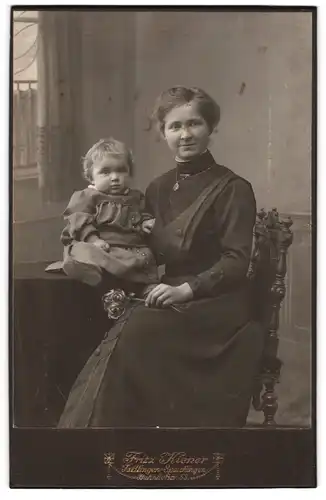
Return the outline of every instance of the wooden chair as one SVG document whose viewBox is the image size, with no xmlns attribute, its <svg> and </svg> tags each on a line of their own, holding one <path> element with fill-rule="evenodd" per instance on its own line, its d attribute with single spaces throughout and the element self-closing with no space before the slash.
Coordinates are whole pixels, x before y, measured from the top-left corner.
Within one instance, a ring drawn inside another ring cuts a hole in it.
<svg viewBox="0 0 326 500">
<path fill-rule="evenodd" d="M 268 212 L 263 209 L 258 213 L 254 230 L 253 245 L 248 275 L 252 285 L 253 299 L 253 316 L 263 327 L 265 339 L 263 354 L 259 371 L 255 381 L 252 403 L 255 410 L 264 412 L 264 426 L 275 426 L 275 416 L 278 406 L 278 400 L 274 385 L 279 382 L 282 362 L 277 356 L 279 340 L 278 332 L 279 326 L 279 314 L 281 305 L 286 293 L 285 279 L 287 270 L 287 252 L 293 240 L 293 234 L 290 228 L 293 223 L 291 218 L 281 219 L 275 208 Z"/>
</svg>

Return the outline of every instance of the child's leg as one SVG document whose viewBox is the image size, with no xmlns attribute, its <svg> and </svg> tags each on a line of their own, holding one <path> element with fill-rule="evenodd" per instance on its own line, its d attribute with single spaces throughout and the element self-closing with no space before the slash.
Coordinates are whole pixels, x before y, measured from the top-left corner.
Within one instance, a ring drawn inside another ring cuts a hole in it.
<svg viewBox="0 0 326 500">
<path fill-rule="evenodd" d="M 63 269 L 66 275 L 73 279 L 75 279 L 91 286 L 96 286 L 100 284 L 102 279 L 102 274 L 101 270 L 97 266 L 77 261 L 69 257 L 63 264 Z"/>
<path fill-rule="evenodd" d="M 66 249 L 63 267 L 64 272 L 69 276 L 92 286 L 96 286 L 101 285 L 101 290 L 106 288 L 104 293 L 113 288 L 121 288 L 127 293 L 134 293 L 139 297 L 143 297 L 143 290 L 146 286 L 146 284 L 158 282 L 157 269 L 150 250 L 146 248 L 131 248 L 111 247 L 110 251 L 106 252 L 90 243 L 80 242 L 76 242 Z"/>
<path fill-rule="evenodd" d="M 88 247 L 91 244 L 77 242 L 70 247 L 64 258 L 63 269 L 66 275 L 72 278 L 92 286 L 98 286 L 102 280 L 102 268 L 96 263 L 96 259 L 93 258 L 93 249 Z"/>
</svg>

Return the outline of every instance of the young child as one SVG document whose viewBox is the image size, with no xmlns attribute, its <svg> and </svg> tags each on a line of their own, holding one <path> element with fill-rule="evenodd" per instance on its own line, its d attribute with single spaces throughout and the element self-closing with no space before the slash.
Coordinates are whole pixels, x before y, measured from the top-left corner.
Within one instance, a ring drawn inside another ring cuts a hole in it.
<svg viewBox="0 0 326 500">
<path fill-rule="evenodd" d="M 130 175 L 133 164 L 132 154 L 124 144 L 112 138 L 102 139 L 92 146 L 83 159 L 84 176 L 90 184 L 85 190 L 74 192 L 64 214 L 67 224 L 62 233 L 61 240 L 65 247 L 63 269 L 68 276 L 93 286 L 99 285 L 105 277 L 110 285 L 110 277 L 116 277 L 126 282 L 133 282 L 138 290 L 140 284 L 147 286 L 158 282 L 157 266 L 153 255 L 146 242 L 146 234 L 150 234 L 155 221 L 151 215 L 145 212 L 144 196 L 140 191 L 129 188 Z"/>
</svg>

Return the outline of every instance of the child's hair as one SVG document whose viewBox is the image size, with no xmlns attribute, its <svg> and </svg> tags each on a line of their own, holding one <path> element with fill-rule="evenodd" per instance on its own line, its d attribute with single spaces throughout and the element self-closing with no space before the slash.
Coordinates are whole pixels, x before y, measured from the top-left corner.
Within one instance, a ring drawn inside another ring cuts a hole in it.
<svg viewBox="0 0 326 500">
<path fill-rule="evenodd" d="M 92 182 L 92 171 L 93 165 L 96 161 L 101 160 L 108 156 L 115 155 L 124 156 L 126 165 L 129 175 L 132 175 L 133 167 L 133 159 L 132 152 L 127 148 L 125 144 L 111 137 L 107 139 L 101 139 L 93 145 L 82 159 L 83 169 L 84 176 L 86 180 Z"/>
<path fill-rule="evenodd" d="M 206 122 L 211 132 L 216 127 L 220 120 L 220 107 L 206 92 L 199 88 L 195 87 L 188 88 L 181 86 L 176 86 L 165 91 L 160 94 L 156 101 L 152 115 L 152 119 L 158 127 L 161 133 L 164 133 L 165 118 L 168 112 L 174 108 L 192 102 L 197 103 L 200 113 Z"/>
</svg>

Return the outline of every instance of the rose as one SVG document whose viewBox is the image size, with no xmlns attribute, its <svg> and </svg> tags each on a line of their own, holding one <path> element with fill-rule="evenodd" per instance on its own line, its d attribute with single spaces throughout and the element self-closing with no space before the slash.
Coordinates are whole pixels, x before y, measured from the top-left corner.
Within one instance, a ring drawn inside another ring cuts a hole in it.
<svg viewBox="0 0 326 500">
<path fill-rule="evenodd" d="M 146 305 L 146 300 L 144 299 L 138 298 L 132 293 L 127 296 L 123 290 L 119 289 L 113 289 L 103 295 L 102 299 L 103 305 L 104 310 L 106 311 L 109 318 L 115 320 L 119 319 L 124 313 L 126 309 L 127 304 L 132 301 L 136 301 L 142 303 Z M 182 312 L 177 307 L 170 303 L 169 307 L 178 312 Z"/>
<path fill-rule="evenodd" d="M 115 302 L 112 302 L 106 309 L 106 311 L 108 315 L 109 318 L 115 320 L 119 319 L 124 313 L 125 312 L 125 308 L 120 304 Z"/>
<path fill-rule="evenodd" d="M 127 297 L 124 291 L 120 289 L 114 290 L 116 289 L 112 289 L 103 296 L 103 298 L 104 302 L 109 301 L 119 302 L 124 303 Z"/>
<path fill-rule="evenodd" d="M 112 289 L 103 296 L 102 300 L 104 309 L 107 313 L 109 318 L 114 320 L 118 319 L 122 316 L 125 311 L 125 307 L 127 300 L 126 293 L 122 290 L 118 289 L 116 290 Z"/>
</svg>

